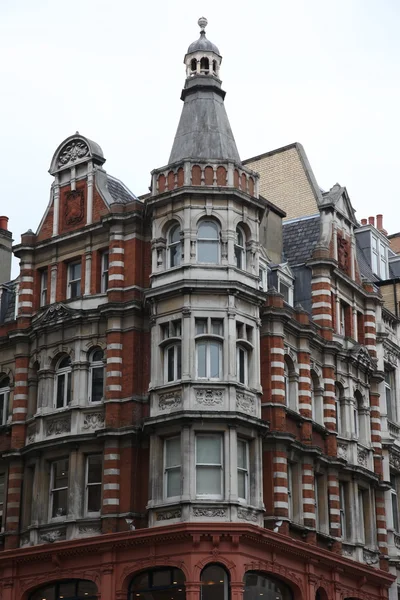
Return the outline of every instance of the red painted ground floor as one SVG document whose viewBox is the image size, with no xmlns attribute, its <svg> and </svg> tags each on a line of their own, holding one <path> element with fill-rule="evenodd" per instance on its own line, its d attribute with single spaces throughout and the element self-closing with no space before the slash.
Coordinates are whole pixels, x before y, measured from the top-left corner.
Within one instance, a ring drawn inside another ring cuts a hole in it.
<svg viewBox="0 0 400 600">
<path fill-rule="evenodd" d="M 333 553 L 251 525 L 239 524 L 188 524 L 140 530 L 1 552 L 0 557 L 0 582 L 1 600 L 43 600 L 76 599 L 127 600 L 262 600 L 382 600 L 387 598 L 387 590 L 393 580 L 392 576 L 381 570 L 351 561 Z"/>
</svg>

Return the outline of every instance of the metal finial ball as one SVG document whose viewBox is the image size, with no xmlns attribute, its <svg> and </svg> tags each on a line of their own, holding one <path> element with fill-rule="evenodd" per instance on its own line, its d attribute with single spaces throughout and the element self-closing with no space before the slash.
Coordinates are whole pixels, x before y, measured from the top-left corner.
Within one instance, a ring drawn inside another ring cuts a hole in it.
<svg viewBox="0 0 400 600">
<path fill-rule="evenodd" d="M 201 29 L 201 31 L 204 31 L 206 26 L 207 26 L 208 22 L 206 18 L 204 17 L 200 17 L 198 21 L 198 24 Z"/>
</svg>

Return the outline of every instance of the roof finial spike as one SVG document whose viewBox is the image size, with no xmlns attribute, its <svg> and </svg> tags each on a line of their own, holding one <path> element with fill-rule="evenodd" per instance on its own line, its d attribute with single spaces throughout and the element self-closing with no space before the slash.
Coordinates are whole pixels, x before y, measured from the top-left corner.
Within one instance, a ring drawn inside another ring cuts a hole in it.
<svg viewBox="0 0 400 600">
<path fill-rule="evenodd" d="M 198 20 L 198 24 L 200 28 L 200 32 L 201 34 L 205 34 L 205 29 L 208 23 L 207 19 L 204 17 L 200 17 Z"/>
</svg>

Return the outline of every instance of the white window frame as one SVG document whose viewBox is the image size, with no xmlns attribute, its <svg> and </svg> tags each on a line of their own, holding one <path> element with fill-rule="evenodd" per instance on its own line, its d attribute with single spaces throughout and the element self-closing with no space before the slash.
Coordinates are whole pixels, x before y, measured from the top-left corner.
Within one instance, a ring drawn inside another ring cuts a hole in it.
<svg viewBox="0 0 400 600">
<path fill-rule="evenodd" d="M 396 372 L 397 371 L 385 368 L 384 371 L 385 378 L 384 379 L 385 393 L 386 409 L 386 413 L 388 420 L 396 422 L 397 420 L 397 413 L 396 390 Z M 388 397 L 390 398 L 390 402 L 388 402 Z M 390 404 L 390 409 L 388 408 Z"/>
<path fill-rule="evenodd" d="M 237 463 L 238 481 L 238 499 L 243 501 L 247 503 L 249 498 L 249 441 L 239 438 L 237 441 L 238 445 L 243 443 L 245 450 L 245 466 L 241 467 Z M 245 493 L 243 497 L 239 493 L 239 473 L 243 474 L 244 478 L 244 483 Z"/>
<path fill-rule="evenodd" d="M 72 299 L 81 297 L 82 293 L 82 266 L 81 261 L 72 261 L 67 264 L 67 298 Z M 73 267 L 78 266 L 79 264 L 80 270 L 80 277 L 75 279 L 71 279 L 72 271 Z M 72 285 L 79 282 L 79 294 L 72 295 Z"/>
<path fill-rule="evenodd" d="M 221 380 L 222 376 L 222 362 L 223 358 L 222 349 L 222 342 L 218 340 L 212 339 L 201 339 L 196 342 L 196 375 L 197 379 L 215 381 Z M 218 347 L 218 368 L 218 375 L 213 377 L 210 375 L 212 363 L 211 358 L 211 346 L 214 345 Z M 199 350 L 200 346 L 205 346 L 205 375 L 199 375 Z"/>
<path fill-rule="evenodd" d="M 268 291 L 268 268 L 260 263 L 259 268 L 259 286 L 258 284 L 259 289 L 265 292 Z"/>
<path fill-rule="evenodd" d="M 348 534 L 347 527 L 347 516 L 346 512 L 347 510 L 346 495 L 347 491 L 346 486 L 346 482 L 339 482 L 339 501 L 340 509 L 339 507 L 340 515 L 341 535 L 342 539 L 347 539 Z"/>
<path fill-rule="evenodd" d="M 287 303 L 291 306 L 293 306 L 294 300 L 294 287 L 293 280 L 286 276 L 282 273 L 278 271 L 277 275 L 278 281 L 278 289 L 279 293 L 283 293 L 281 291 L 281 283 L 287 287 L 288 289 L 288 301 Z"/>
<path fill-rule="evenodd" d="M 94 348 L 90 353 L 89 373 L 89 377 L 88 398 L 90 403 L 96 403 L 104 401 L 105 381 L 105 376 L 104 351 L 100 348 Z M 93 382 L 93 370 L 102 368 L 103 374 L 103 391 L 102 396 L 100 400 L 92 400 Z M 99 351 L 103 352 L 103 357 L 101 360 L 93 361 L 94 354 Z"/>
<path fill-rule="evenodd" d="M 102 252 L 101 257 L 101 293 L 106 293 L 108 289 L 109 279 L 109 250 Z"/>
<path fill-rule="evenodd" d="M 391 486 L 390 493 L 391 497 L 392 519 L 392 527 L 394 531 L 399 532 L 400 526 L 398 496 L 397 481 L 397 477 L 392 472 L 390 476 Z"/>
<path fill-rule="evenodd" d="M 63 362 L 65 358 L 70 358 L 69 356 L 65 355 L 59 359 L 55 372 L 54 385 L 54 408 L 59 409 L 65 408 L 72 400 L 72 368 L 70 363 L 67 367 L 60 368 L 59 365 Z M 57 406 L 58 394 L 58 380 L 60 377 L 64 377 L 64 387 L 63 402 L 62 406 Z M 68 402 L 68 378 L 70 385 L 70 397 Z"/>
<path fill-rule="evenodd" d="M 223 465 L 224 440 L 222 434 L 196 434 L 196 438 L 195 443 L 196 444 L 195 451 L 196 479 L 196 497 L 204 499 L 212 499 L 219 500 L 223 499 L 224 493 L 224 489 L 223 474 L 224 470 Z M 219 469 L 220 473 L 220 486 L 221 494 L 215 494 L 209 493 L 201 494 L 197 492 L 197 469 L 203 467 Z M 208 438 L 211 437 L 219 438 L 220 442 L 220 463 L 201 463 L 197 462 L 197 450 L 199 439 L 204 438 Z"/>
<path fill-rule="evenodd" d="M 235 256 L 235 264 L 238 269 L 242 270 L 246 270 L 246 236 L 242 227 L 238 226 L 236 227 L 234 248 Z M 239 244 L 239 235 L 242 239 L 242 244 Z"/>
<path fill-rule="evenodd" d="M 388 249 L 386 245 L 376 236 L 371 234 L 371 266 L 373 273 L 379 277 L 383 280 L 388 279 Z"/>
<path fill-rule="evenodd" d="M 49 510 L 49 520 L 63 519 L 67 518 L 68 514 L 68 500 L 69 478 L 69 458 L 65 459 L 60 459 L 50 462 L 50 487 Z M 54 488 L 55 481 L 55 465 L 62 461 L 67 461 L 68 465 L 68 478 L 67 485 L 59 488 Z M 67 489 L 66 515 L 53 516 L 54 494 L 53 493 Z"/>
<path fill-rule="evenodd" d="M 97 456 L 101 457 L 101 454 L 97 453 L 86 455 L 85 474 L 85 516 L 97 516 L 101 513 L 102 499 L 102 493 L 101 495 L 102 487 L 102 477 L 99 482 L 89 482 L 89 475 L 90 457 Z M 93 487 L 98 485 L 100 488 L 100 506 L 98 511 L 89 511 L 88 507 L 89 497 L 89 487 Z"/>
<path fill-rule="evenodd" d="M 47 302 L 48 280 L 48 271 L 49 270 L 45 269 L 40 271 L 40 307 L 46 306 Z"/>
<path fill-rule="evenodd" d="M 208 219 L 199 222 L 198 226 L 197 235 L 197 262 L 200 264 L 220 264 L 221 257 L 220 238 L 220 229 L 219 224 L 215 221 Z M 200 251 L 201 247 L 206 244 L 216 244 L 217 248 L 217 257 L 216 261 L 208 262 L 200 260 Z M 206 223 L 212 225 L 216 232 L 216 238 L 204 238 L 200 236 L 201 227 Z"/>
<path fill-rule="evenodd" d="M 167 264 L 168 268 L 172 268 L 179 267 L 182 261 L 182 249 L 181 228 L 179 223 L 174 223 L 169 229 L 167 236 Z M 172 254 L 172 250 L 177 248 L 177 252 L 175 256 L 177 261 L 173 265 Z M 172 236 L 177 231 L 179 236 L 178 240 L 172 242 Z"/>
<path fill-rule="evenodd" d="M 181 379 L 182 373 L 182 346 L 180 341 L 169 345 L 164 348 L 164 379 L 165 383 L 170 383 L 182 380 Z M 173 355 L 173 376 L 171 380 L 169 377 L 169 354 L 172 349 Z"/>
<path fill-rule="evenodd" d="M 178 496 L 168 496 L 168 489 L 169 473 L 173 471 L 179 471 L 181 479 L 182 484 L 182 447 L 181 440 L 180 436 L 173 436 L 164 440 L 164 485 L 163 487 L 164 491 L 163 495 L 165 499 L 177 498 L 181 496 L 181 492 Z M 180 452 L 181 459 L 179 464 L 167 466 L 168 443 L 173 440 L 179 440 Z"/>
<path fill-rule="evenodd" d="M 10 382 L 8 377 L 4 377 L 0 382 L 0 405 L 2 405 L 2 411 L 1 415 L 0 426 L 4 426 L 7 424 L 9 404 L 10 390 Z M 4 385 L 5 382 L 8 385 Z"/>
<path fill-rule="evenodd" d="M 237 379 L 239 383 L 247 387 L 249 383 L 249 350 L 242 345 L 238 344 L 237 347 Z M 243 373 L 244 377 L 242 382 L 240 375 L 241 368 L 240 367 L 241 354 L 243 354 Z"/>
</svg>

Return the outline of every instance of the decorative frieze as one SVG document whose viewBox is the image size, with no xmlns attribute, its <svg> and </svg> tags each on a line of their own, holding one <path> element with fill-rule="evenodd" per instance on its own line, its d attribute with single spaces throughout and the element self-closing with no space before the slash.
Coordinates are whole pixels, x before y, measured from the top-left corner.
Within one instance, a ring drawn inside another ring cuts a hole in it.
<svg viewBox="0 0 400 600">
<path fill-rule="evenodd" d="M 160 410 L 170 410 L 179 408 L 182 404 L 182 399 L 180 391 L 175 391 L 162 394 L 159 397 L 158 405 Z"/>
<path fill-rule="evenodd" d="M 338 443 L 337 446 L 337 452 L 338 458 L 341 458 L 345 460 L 348 460 L 348 445 L 344 443 Z"/>
<path fill-rule="evenodd" d="M 194 507 L 193 510 L 193 517 L 212 518 L 224 518 L 227 516 L 226 509 L 222 508 L 200 507 Z"/>
<path fill-rule="evenodd" d="M 365 449 L 358 447 L 357 450 L 357 461 L 359 465 L 365 468 L 367 468 L 368 464 L 368 453 Z"/>
<path fill-rule="evenodd" d="M 65 534 L 63 531 L 59 530 L 53 530 L 48 532 L 40 535 L 40 540 L 44 542 L 52 543 L 60 540 L 65 538 Z"/>
<path fill-rule="evenodd" d="M 160 512 L 156 513 L 156 520 L 158 521 L 162 521 L 181 518 L 181 516 L 182 512 L 180 508 L 178 509 Z"/>
<path fill-rule="evenodd" d="M 258 517 L 257 513 L 256 513 L 242 508 L 238 508 L 237 513 L 238 518 L 248 521 L 256 523 L 258 522 Z"/>
<path fill-rule="evenodd" d="M 69 417 L 60 417 L 62 418 L 52 420 L 47 422 L 46 429 L 46 436 L 65 434 L 70 432 L 71 423 Z"/>
<path fill-rule="evenodd" d="M 81 429 L 88 430 L 95 430 L 99 429 L 104 428 L 105 424 L 105 418 L 104 413 L 98 412 L 94 413 L 88 413 L 84 415 L 84 421 Z"/>
<path fill-rule="evenodd" d="M 256 407 L 255 398 L 249 394 L 241 392 L 236 392 L 236 409 L 241 412 L 244 412 L 251 415 L 256 415 Z"/>
<path fill-rule="evenodd" d="M 196 402 L 203 405 L 210 406 L 221 405 L 223 401 L 223 391 L 215 389 L 197 389 L 196 392 Z"/>
<path fill-rule="evenodd" d="M 92 525 L 80 525 L 78 529 L 80 535 L 85 536 L 85 535 L 90 536 L 95 535 L 99 535 L 101 534 L 101 530 L 100 526 Z"/>
<path fill-rule="evenodd" d="M 353 546 L 345 544 L 343 544 L 342 547 L 342 555 L 346 557 L 353 558 L 355 553 L 355 549 Z"/>
</svg>

